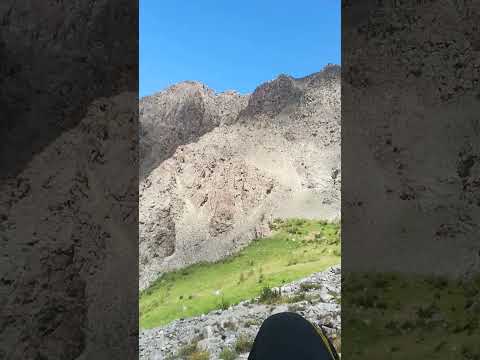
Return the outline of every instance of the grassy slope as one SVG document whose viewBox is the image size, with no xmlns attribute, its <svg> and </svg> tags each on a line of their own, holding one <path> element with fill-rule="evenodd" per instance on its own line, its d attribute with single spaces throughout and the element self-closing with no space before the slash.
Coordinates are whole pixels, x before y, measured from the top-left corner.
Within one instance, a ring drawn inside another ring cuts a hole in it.
<svg viewBox="0 0 480 360">
<path fill-rule="evenodd" d="M 154 284 L 140 295 L 140 328 L 150 328 L 166 324 L 175 319 L 194 316 L 255 297 L 267 286 L 272 287 L 281 285 L 322 270 L 340 261 L 340 236 L 339 225 L 320 221 L 293 219 L 286 221 L 276 221 L 273 225 L 275 231 L 272 236 L 255 241 L 236 255 L 219 262 L 197 264 L 184 269 L 166 274 Z"/>
<path fill-rule="evenodd" d="M 418 277 L 394 274 L 370 274 L 356 275 L 344 274 L 342 294 L 343 354 L 347 359 L 393 359 L 480 359 L 480 304 L 480 279 L 464 282 L 435 278 Z"/>
</svg>

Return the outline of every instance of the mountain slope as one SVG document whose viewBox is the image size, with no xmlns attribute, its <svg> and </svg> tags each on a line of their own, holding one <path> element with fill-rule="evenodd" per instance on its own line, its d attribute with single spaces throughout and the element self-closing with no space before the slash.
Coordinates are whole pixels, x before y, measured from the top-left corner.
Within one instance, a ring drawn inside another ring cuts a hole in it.
<svg viewBox="0 0 480 360">
<path fill-rule="evenodd" d="M 321 72 L 299 79 L 283 75 L 257 88 L 248 98 L 232 93 L 218 95 L 198 83 L 182 83 L 147 100 L 158 99 L 163 104 L 158 112 L 144 101 L 140 111 L 141 129 L 149 129 L 141 137 L 141 166 L 143 176 L 140 186 L 140 288 L 144 289 L 164 272 L 202 261 L 214 261 L 233 253 L 255 238 L 269 233 L 268 223 L 275 217 L 338 218 L 340 214 L 340 67 L 328 66 Z M 163 132 L 169 125 L 172 130 L 175 124 L 179 130 Z"/>
<path fill-rule="evenodd" d="M 142 160 L 140 166 L 140 178 L 142 179 L 163 161 L 170 157 L 178 146 L 184 144 L 195 141 L 201 136 L 221 124 L 236 118 L 241 110 L 246 106 L 248 97 L 232 92 L 228 92 L 217 95 L 210 89 L 200 83 L 188 81 L 175 85 L 160 93 L 142 98 L 139 103 L 140 127 L 140 156 Z"/>
</svg>

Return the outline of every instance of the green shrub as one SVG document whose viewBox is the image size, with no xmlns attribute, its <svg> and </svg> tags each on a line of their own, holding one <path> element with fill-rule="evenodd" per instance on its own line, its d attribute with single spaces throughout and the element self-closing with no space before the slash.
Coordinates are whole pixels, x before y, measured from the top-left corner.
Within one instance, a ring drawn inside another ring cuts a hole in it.
<svg viewBox="0 0 480 360">
<path fill-rule="evenodd" d="M 235 351 L 238 353 L 246 353 L 250 351 L 253 345 L 253 341 L 245 335 L 241 334 L 237 339 L 235 345 Z"/>
<path fill-rule="evenodd" d="M 208 351 L 203 351 L 198 349 L 198 342 L 194 340 L 191 344 L 187 344 L 181 347 L 178 351 L 176 356 L 171 356 L 172 359 L 179 358 L 189 360 L 208 360 L 210 359 L 210 355 Z"/>
<path fill-rule="evenodd" d="M 260 293 L 259 302 L 265 304 L 273 304 L 279 302 L 281 298 L 281 291 L 273 290 L 268 287 L 264 287 Z"/>
<path fill-rule="evenodd" d="M 223 360 L 235 360 L 237 357 L 237 353 L 233 350 L 228 348 L 224 348 L 221 353 L 220 352 L 219 358 Z"/>
<path fill-rule="evenodd" d="M 180 348 L 177 353 L 177 356 L 182 357 L 187 357 L 196 352 L 197 350 L 197 342 L 193 342 L 189 344 L 187 344 L 185 345 Z"/>
<path fill-rule="evenodd" d="M 300 289 L 302 292 L 306 292 L 311 290 L 320 289 L 321 287 L 321 285 L 313 283 L 304 283 L 300 284 Z"/>
</svg>

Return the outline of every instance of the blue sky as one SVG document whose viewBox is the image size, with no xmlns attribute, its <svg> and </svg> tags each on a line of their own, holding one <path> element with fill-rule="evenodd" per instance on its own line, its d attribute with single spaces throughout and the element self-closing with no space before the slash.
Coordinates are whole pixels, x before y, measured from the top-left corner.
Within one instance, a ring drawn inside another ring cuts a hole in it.
<svg viewBox="0 0 480 360">
<path fill-rule="evenodd" d="M 341 54 L 341 22 L 340 0 L 156 0 L 140 0 L 140 96 L 150 95 L 180 81 L 189 80 L 201 81 L 216 91 L 236 90 L 242 93 L 252 92 L 260 83 L 270 80 L 283 73 L 298 77 L 304 76 L 322 69 L 328 63 L 340 64 Z"/>
</svg>

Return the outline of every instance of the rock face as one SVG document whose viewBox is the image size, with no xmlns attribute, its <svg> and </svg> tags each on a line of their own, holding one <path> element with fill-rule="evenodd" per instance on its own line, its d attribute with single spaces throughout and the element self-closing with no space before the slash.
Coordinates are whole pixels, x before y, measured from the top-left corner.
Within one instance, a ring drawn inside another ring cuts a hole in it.
<svg viewBox="0 0 480 360">
<path fill-rule="evenodd" d="M 256 237 L 269 233 L 268 223 L 276 217 L 338 218 L 340 214 L 340 67 L 328 66 L 321 72 L 299 79 L 283 75 L 259 87 L 250 96 L 242 96 L 235 93 L 216 94 L 199 83 L 186 82 L 172 87 L 161 93 L 142 100 L 140 108 L 141 133 L 140 232 L 140 288 L 144 289 L 164 272 L 202 261 L 215 261 L 240 249 Z"/>
<path fill-rule="evenodd" d="M 184 82 L 173 86 L 158 94 L 142 98 L 139 103 L 139 114 L 142 120 L 140 126 L 140 155 L 142 159 L 139 178 L 143 178 L 163 161 L 170 157 L 175 151 L 178 146 L 195 141 L 203 135 L 221 124 L 232 122 L 246 105 L 248 97 L 234 92 L 228 92 L 217 95 L 212 90 L 197 82 Z"/>
<path fill-rule="evenodd" d="M 323 328 L 334 342 L 341 336 L 340 301 L 341 275 L 340 266 L 335 266 L 323 272 L 314 274 L 309 277 L 281 287 L 282 294 L 287 297 L 292 298 L 301 294 L 308 300 L 298 301 L 293 301 L 289 304 L 269 305 L 259 304 L 257 300 L 245 301 L 224 311 L 217 310 L 203 316 L 182 320 L 175 321 L 166 327 L 147 330 L 140 333 L 140 358 L 145 360 L 164 359 L 175 354 L 183 346 L 198 340 L 198 349 L 209 351 L 210 359 L 219 359 L 219 355 L 224 347 L 234 348 L 237 338 L 242 337 L 253 340 L 257 333 L 261 324 L 267 317 L 276 313 L 288 311 L 296 312 Z M 239 354 L 241 358 L 247 358 L 249 354 Z"/>
</svg>

